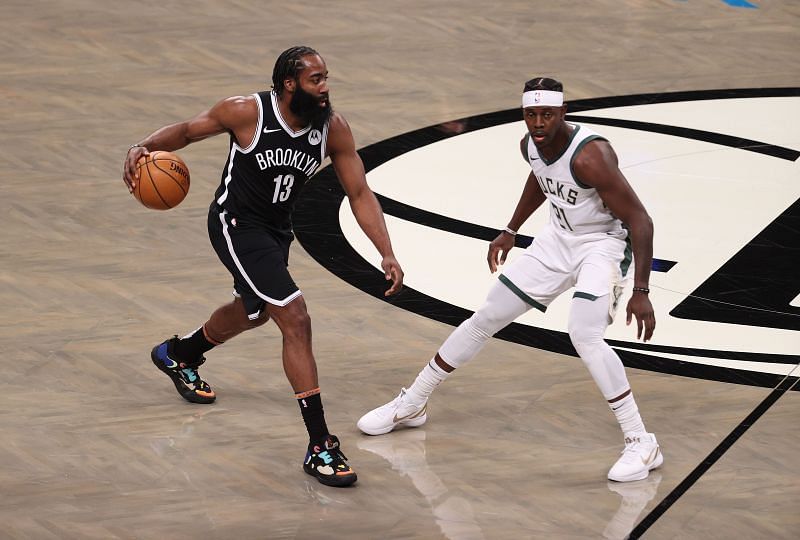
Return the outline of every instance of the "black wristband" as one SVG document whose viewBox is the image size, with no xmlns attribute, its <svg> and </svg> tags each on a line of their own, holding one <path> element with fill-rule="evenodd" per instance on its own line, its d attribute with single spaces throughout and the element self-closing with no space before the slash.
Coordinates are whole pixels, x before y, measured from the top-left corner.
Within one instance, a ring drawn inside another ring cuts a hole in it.
<svg viewBox="0 0 800 540">
<path fill-rule="evenodd" d="M 649 288 L 641 287 L 633 287 L 633 292 L 640 292 L 645 294 L 649 294 L 650 290 Z"/>
</svg>

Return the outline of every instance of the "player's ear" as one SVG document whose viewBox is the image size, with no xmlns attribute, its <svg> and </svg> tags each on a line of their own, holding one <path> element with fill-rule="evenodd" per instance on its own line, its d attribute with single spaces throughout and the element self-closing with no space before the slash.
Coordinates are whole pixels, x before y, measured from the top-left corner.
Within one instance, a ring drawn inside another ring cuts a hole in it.
<svg viewBox="0 0 800 540">
<path fill-rule="evenodd" d="M 566 103 L 564 103 L 561 108 L 562 116 L 562 117 L 566 115 L 568 107 Z"/>
<path fill-rule="evenodd" d="M 284 79 L 283 84 L 284 84 L 284 88 L 290 92 L 294 92 L 296 88 L 297 82 L 295 78 L 288 78 Z"/>
</svg>

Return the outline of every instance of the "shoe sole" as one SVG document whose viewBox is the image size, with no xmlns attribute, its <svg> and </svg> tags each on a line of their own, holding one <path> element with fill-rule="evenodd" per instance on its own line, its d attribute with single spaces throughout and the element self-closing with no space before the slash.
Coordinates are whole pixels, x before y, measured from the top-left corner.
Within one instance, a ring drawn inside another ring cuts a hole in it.
<svg viewBox="0 0 800 540">
<path fill-rule="evenodd" d="M 160 344 L 151 349 L 151 360 L 156 367 L 170 378 L 179 394 L 186 400 L 193 403 L 202 404 L 209 404 L 214 402 L 216 397 L 210 397 L 201 396 L 186 388 L 178 376 L 166 367 L 158 358 L 156 354 L 157 349 L 160 345 Z"/>
<path fill-rule="evenodd" d="M 307 474 L 316 478 L 321 484 L 333 487 L 347 487 L 353 484 L 357 481 L 357 475 L 355 472 L 351 475 L 335 476 L 331 477 L 327 476 L 319 475 L 303 466 L 303 470 Z"/>
<path fill-rule="evenodd" d="M 389 433 L 399 426 L 414 427 L 418 427 L 424 424 L 427 420 L 427 414 L 420 417 L 401 421 L 379 429 L 370 429 L 363 427 L 359 424 L 356 426 L 365 434 L 375 436 Z"/>
<path fill-rule="evenodd" d="M 664 460 L 663 455 L 659 449 L 658 455 L 651 465 L 644 471 L 640 473 L 633 475 L 622 477 L 611 477 L 610 474 L 607 478 L 610 480 L 617 482 L 630 482 L 644 479 L 648 477 L 651 470 L 653 470 L 661 466 Z"/>
</svg>

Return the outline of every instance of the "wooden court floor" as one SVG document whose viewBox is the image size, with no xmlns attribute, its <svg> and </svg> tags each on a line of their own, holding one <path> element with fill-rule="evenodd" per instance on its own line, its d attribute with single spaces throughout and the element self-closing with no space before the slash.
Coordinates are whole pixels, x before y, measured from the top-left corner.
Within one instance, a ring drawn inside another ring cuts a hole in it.
<svg viewBox="0 0 800 540">
<path fill-rule="evenodd" d="M 211 353 L 203 372 L 219 395 L 216 405 L 205 407 L 184 403 L 148 360 L 149 349 L 167 336 L 197 328 L 216 305 L 229 300 L 229 278 L 208 244 L 204 219 L 228 149 L 222 136 L 181 151 L 192 171 L 192 191 L 180 207 L 168 212 L 146 211 L 126 192 L 120 177 L 126 148 L 158 127 L 191 116 L 223 97 L 265 89 L 277 53 L 299 42 L 318 48 L 329 64 L 333 105 L 349 119 L 359 147 L 428 125 L 516 106 L 525 79 L 549 73 L 564 81 L 568 99 L 667 91 L 799 86 L 800 3 L 763 0 L 752 10 L 718 0 L 433 2 L 353 1 L 299 4 L 242 0 L 156 2 L 3 0 L 0 22 L 0 306 L 0 337 L 5 346 L 0 361 L 0 539 L 503 538 L 623 538 L 658 507 L 770 395 L 772 390 L 633 370 L 627 371 L 648 427 L 657 433 L 666 457 L 664 468 L 637 485 L 609 485 L 604 477 L 622 445 L 616 424 L 579 360 L 493 340 L 476 360 L 445 383 L 431 402 L 431 418 L 425 427 L 375 439 L 359 435 L 354 423 L 365 411 L 388 400 L 412 378 L 452 329 L 367 296 L 324 270 L 295 243 L 289 266 L 309 305 L 328 423 L 361 478 L 353 489 L 326 488 L 301 472 L 306 434 L 280 363 L 280 335 L 272 325 L 246 335 Z M 800 530 L 800 473 L 798 469 L 800 394 L 788 391 L 643 533 L 646 538 L 797 538 Z"/>
</svg>

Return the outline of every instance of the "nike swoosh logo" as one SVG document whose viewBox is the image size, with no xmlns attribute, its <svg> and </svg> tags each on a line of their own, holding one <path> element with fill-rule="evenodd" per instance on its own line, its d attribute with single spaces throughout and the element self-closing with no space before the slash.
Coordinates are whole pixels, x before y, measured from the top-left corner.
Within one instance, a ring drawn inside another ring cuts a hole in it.
<svg viewBox="0 0 800 540">
<path fill-rule="evenodd" d="M 530 160 L 538 160 L 541 159 L 536 157 L 530 156 L 529 156 Z"/>
<path fill-rule="evenodd" d="M 647 459 L 640 457 L 644 465 L 649 466 L 654 461 L 657 456 L 659 451 L 659 447 L 655 447 L 651 452 Z"/>
<path fill-rule="evenodd" d="M 427 402 L 421 410 L 399 418 L 396 414 L 393 417 L 393 423 L 398 423 L 405 420 L 408 420 L 419 417 L 425 414 L 427 407 Z"/>
<path fill-rule="evenodd" d="M 166 367 L 172 369 L 178 367 L 178 363 L 168 357 L 167 357 L 165 362 L 164 362 Z"/>
<path fill-rule="evenodd" d="M 274 129 L 264 128 L 262 132 L 266 134 L 279 131 L 283 131 L 282 130 L 281 128 Z"/>
</svg>

